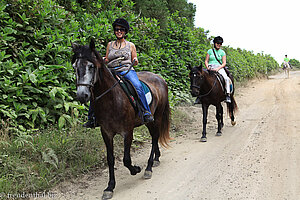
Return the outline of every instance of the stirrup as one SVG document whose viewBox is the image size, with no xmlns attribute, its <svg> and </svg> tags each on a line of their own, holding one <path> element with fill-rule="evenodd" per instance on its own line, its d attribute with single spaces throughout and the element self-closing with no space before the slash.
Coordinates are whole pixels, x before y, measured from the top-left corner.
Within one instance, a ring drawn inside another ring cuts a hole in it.
<svg viewBox="0 0 300 200">
<path fill-rule="evenodd" d="M 228 96 L 227 95 L 225 102 L 227 103 L 231 103 L 231 98 Z"/>
<path fill-rule="evenodd" d="M 143 117 L 144 121 L 144 123 L 149 123 L 154 121 L 153 115 L 148 112 L 146 112 Z"/>
<path fill-rule="evenodd" d="M 194 103 L 194 105 L 197 104 L 202 104 L 201 99 L 200 97 L 197 97 Z"/>
</svg>

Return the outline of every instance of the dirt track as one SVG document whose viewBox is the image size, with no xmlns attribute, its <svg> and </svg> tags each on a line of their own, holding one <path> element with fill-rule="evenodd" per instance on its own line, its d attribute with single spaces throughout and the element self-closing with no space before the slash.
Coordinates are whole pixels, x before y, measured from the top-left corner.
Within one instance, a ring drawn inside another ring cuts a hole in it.
<svg viewBox="0 0 300 200">
<path fill-rule="evenodd" d="M 197 200 L 204 199 L 221 200 L 226 199 L 293 200 L 300 200 L 300 71 L 292 72 L 288 80 L 283 74 L 272 76 L 267 80 L 252 81 L 248 86 L 239 88 L 236 94 L 236 100 L 240 109 L 236 115 L 237 125 L 232 127 L 226 113 L 224 119 L 225 125 L 223 129 L 223 134 L 220 138 L 215 136 L 216 130 L 215 108 L 210 108 L 207 133 L 208 142 L 204 143 L 200 142 L 202 126 L 202 112 L 199 106 L 184 107 L 182 110 L 196 119 L 186 130 L 186 134 L 173 141 L 170 149 L 162 149 L 161 165 L 153 170 L 152 180 L 144 180 L 141 173 L 135 176 L 131 176 L 126 168 L 117 162 L 116 179 L 117 183 L 114 193 L 113 200 Z M 55 192 L 59 192 L 55 199 L 89 200 L 100 199 L 108 181 L 108 170 L 102 172 L 95 172 L 70 182 L 63 183 Z M 132 156 L 133 162 L 145 168 L 150 149 L 145 148 Z"/>
</svg>

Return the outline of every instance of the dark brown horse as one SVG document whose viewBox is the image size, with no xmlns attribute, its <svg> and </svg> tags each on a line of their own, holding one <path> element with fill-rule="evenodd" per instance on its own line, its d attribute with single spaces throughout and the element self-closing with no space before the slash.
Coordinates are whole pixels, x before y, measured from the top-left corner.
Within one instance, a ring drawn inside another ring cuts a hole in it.
<svg viewBox="0 0 300 200">
<path fill-rule="evenodd" d="M 191 93 L 193 97 L 201 97 L 203 116 L 203 128 L 201 140 L 203 142 L 207 142 L 206 131 L 207 117 L 208 113 L 208 109 L 210 105 L 214 105 L 216 108 L 216 117 L 218 125 L 217 136 L 221 136 L 222 132 L 221 130 L 224 125 L 223 120 L 223 108 L 221 102 L 225 100 L 226 96 L 218 79 L 215 71 L 204 70 L 201 66 L 192 68 L 189 66 L 190 71 L 189 75 L 191 84 Z M 237 109 L 237 105 L 233 96 L 234 92 L 231 95 L 231 103 L 226 103 L 230 118 L 231 118 L 231 124 L 234 125 L 236 124 L 234 116 L 234 113 Z M 230 77 L 233 84 L 233 79 L 231 75 Z"/>
<path fill-rule="evenodd" d="M 96 119 L 100 125 L 103 138 L 106 145 L 107 153 L 107 160 L 109 168 L 109 179 L 108 186 L 104 191 L 102 199 L 108 199 L 112 198 L 114 189 L 116 184 L 114 169 L 115 160 L 113 150 L 113 139 L 116 134 L 120 134 L 124 139 L 124 153 L 123 162 L 133 176 L 142 171 L 139 166 L 133 166 L 131 161 L 130 150 L 133 138 L 133 129 L 143 124 L 141 119 L 132 106 L 128 98 L 114 77 L 109 69 L 105 66 L 102 58 L 96 50 L 94 41 L 92 40 L 89 45 L 84 46 L 80 45 L 72 44 L 74 55 L 72 61 L 76 73 L 77 87 L 77 98 L 82 103 L 86 103 L 90 100 L 94 106 Z M 169 138 L 169 132 L 170 120 L 169 122 L 170 111 L 168 97 L 168 88 L 165 81 L 159 76 L 150 72 L 138 72 L 139 79 L 143 81 L 151 88 L 153 99 L 150 108 L 155 120 L 153 122 L 146 124 L 152 137 L 152 147 L 146 170 L 145 168 L 144 178 L 149 179 L 152 175 L 152 167 L 159 164 L 160 152 L 158 142 L 164 146 L 168 146 Z"/>
</svg>

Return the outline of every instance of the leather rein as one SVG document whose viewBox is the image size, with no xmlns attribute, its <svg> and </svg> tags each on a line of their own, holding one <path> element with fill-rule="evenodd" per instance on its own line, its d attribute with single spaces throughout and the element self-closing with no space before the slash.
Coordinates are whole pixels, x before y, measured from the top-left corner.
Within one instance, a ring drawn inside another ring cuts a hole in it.
<svg viewBox="0 0 300 200">
<path fill-rule="evenodd" d="M 215 86 L 217 81 L 217 76 L 214 81 L 214 83 L 211 89 L 206 93 L 202 95 L 198 95 L 198 97 L 203 97 L 207 96 L 211 93 Z M 196 85 L 191 85 L 191 88 L 196 88 L 200 90 L 202 88 L 200 86 Z M 202 74 L 201 76 L 203 76 Z"/>
<path fill-rule="evenodd" d="M 90 83 L 78 83 L 78 80 L 77 75 L 78 77 L 77 67 L 75 67 L 76 77 L 76 87 L 80 86 L 84 86 L 88 87 L 91 93 L 92 97 L 92 98 L 94 101 L 95 102 L 99 100 L 101 98 L 106 94 L 112 90 L 119 82 L 120 84 L 121 79 L 120 79 L 114 83 L 111 87 L 101 94 L 95 98 L 93 90 L 94 88 L 94 84 L 99 80 L 101 80 L 102 75 L 100 70 L 99 69 L 101 68 L 96 67 L 96 70 L 94 72 L 94 76 Z M 124 75 L 119 75 L 123 77 L 129 73 L 129 71 L 133 68 L 133 64 L 135 63 L 132 63 L 130 67 L 126 72 Z M 81 57 L 77 57 L 77 59 L 85 59 L 87 58 Z M 94 62 L 87 59 L 89 61 L 93 63 L 95 70 L 95 66 Z M 109 72 L 111 73 L 110 69 Z M 99 74 L 99 76 L 96 75 Z M 112 73 L 111 75 L 113 76 Z"/>
</svg>

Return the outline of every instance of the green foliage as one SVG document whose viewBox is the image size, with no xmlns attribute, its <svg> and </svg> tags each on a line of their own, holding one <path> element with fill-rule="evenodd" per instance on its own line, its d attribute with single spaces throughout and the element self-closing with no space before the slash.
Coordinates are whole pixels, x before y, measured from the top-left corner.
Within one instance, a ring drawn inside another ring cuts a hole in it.
<svg viewBox="0 0 300 200">
<path fill-rule="evenodd" d="M 87 1 L 75 0 L 68 1 L 62 0 L 2 0 L 0 4 L 0 94 L 0 118 L 9 121 L 9 131 L 16 133 L 21 132 L 26 133 L 26 129 L 46 128 L 50 124 L 56 124 L 61 129 L 77 124 L 80 119 L 86 115 L 87 107 L 78 103 L 75 98 L 75 76 L 70 62 L 72 53 L 70 46 L 72 41 L 87 45 L 91 37 L 95 37 L 97 50 L 104 56 L 107 43 L 115 39 L 112 30 L 111 23 L 118 17 L 124 17 L 129 21 L 131 28 L 127 38 L 136 45 L 140 64 L 136 67 L 136 71 L 145 70 L 160 74 L 167 82 L 170 90 L 169 97 L 173 106 L 189 98 L 189 85 L 187 65 L 190 64 L 194 66 L 203 63 L 207 51 L 210 47 L 210 40 L 207 36 L 208 32 L 201 28 L 195 28 L 191 26 L 195 12 L 195 6 L 184 0 L 150 1 L 110 0 L 91 0 Z M 244 50 L 225 47 L 228 59 L 228 63 L 237 80 L 254 77 L 258 73 L 263 73 L 274 69 L 279 66 L 270 55 L 257 54 Z M 157 16 L 148 15 L 141 17 L 134 11 L 141 8 L 150 12 L 155 6 L 159 6 L 161 10 L 156 9 L 152 12 L 159 12 L 166 20 L 163 30 Z"/>
<path fill-rule="evenodd" d="M 290 63 L 292 67 L 300 68 L 300 62 L 298 60 L 294 59 L 290 59 Z"/>
<path fill-rule="evenodd" d="M 265 74 L 270 71 L 277 69 L 279 65 L 274 58 L 269 55 L 265 55 L 262 53 L 255 54 L 251 51 L 243 50 L 239 48 L 238 49 L 234 49 L 230 47 L 224 47 L 227 57 L 227 65 L 229 69 L 233 74 L 235 79 L 239 81 L 243 81 L 243 80 L 255 77 L 258 73 L 263 74 Z"/>
<path fill-rule="evenodd" d="M 26 192 L 26 193 L 42 191 L 48 189 L 65 178 L 73 176 L 87 171 L 93 167 L 103 167 L 105 162 L 105 147 L 99 130 L 89 131 L 80 127 L 74 127 L 73 129 L 66 131 L 67 130 L 48 129 L 48 131 L 38 132 L 23 133 L 10 138 L 4 137 L 6 133 L 0 132 L 0 159 L 0 191 L 6 193 L 15 193 Z M 115 142 L 121 147 L 121 140 Z"/>
</svg>

